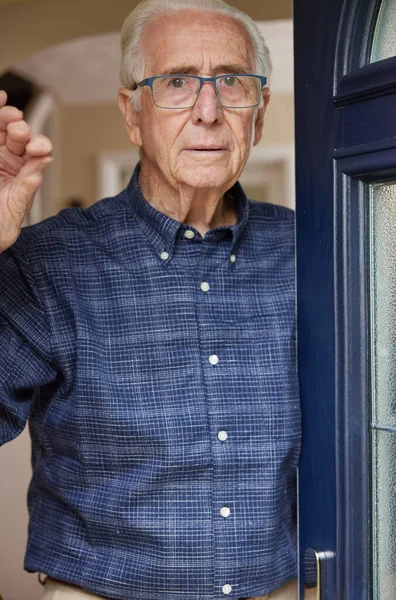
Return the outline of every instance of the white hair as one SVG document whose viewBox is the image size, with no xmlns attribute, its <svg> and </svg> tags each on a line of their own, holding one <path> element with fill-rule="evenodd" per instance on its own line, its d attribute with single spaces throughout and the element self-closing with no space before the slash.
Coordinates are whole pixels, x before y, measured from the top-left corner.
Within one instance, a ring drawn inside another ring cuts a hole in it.
<svg viewBox="0 0 396 600">
<path fill-rule="evenodd" d="M 145 28 L 149 22 L 160 15 L 171 11 L 194 10 L 224 14 L 241 23 L 250 38 L 255 55 L 255 66 L 256 74 L 265 76 L 269 85 L 272 66 L 269 50 L 256 22 L 243 12 L 221 0 L 143 0 L 125 19 L 121 32 L 121 55 L 120 78 L 122 86 L 130 89 L 136 83 L 144 79 L 145 71 L 145 59 L 142 48 L 142 36 Z M 132 101 L 136 110 L 139 110 L 139 102 L 140 90 L 136 90 L 132 97 Z"/>
</svg>

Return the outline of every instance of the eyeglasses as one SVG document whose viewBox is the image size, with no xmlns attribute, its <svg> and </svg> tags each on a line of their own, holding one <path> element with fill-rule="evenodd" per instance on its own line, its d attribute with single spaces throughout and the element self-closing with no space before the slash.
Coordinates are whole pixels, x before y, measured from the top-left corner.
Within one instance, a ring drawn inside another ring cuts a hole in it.
<svg viewBox="0 0 396 600">
<path fill-rule="evenodd" d="M 213 85 L 215 92 L 220 103 L 224 108 L 248 108 L 257 106 L 261 98 L 262 89 L 267 83 L 267 78 L 259 75 L 235 74 L 230 74 L 213 77 L 203 77 L 178 74 L 171 74 L 146 78 L 132 87 L 132 92 L 139 87 L 149 86 L 152 92 L 153 100 L 156 106 L 167 109 L 186 109 L 194 106 L 204 83 L 209 82 Z"/>
</svg>

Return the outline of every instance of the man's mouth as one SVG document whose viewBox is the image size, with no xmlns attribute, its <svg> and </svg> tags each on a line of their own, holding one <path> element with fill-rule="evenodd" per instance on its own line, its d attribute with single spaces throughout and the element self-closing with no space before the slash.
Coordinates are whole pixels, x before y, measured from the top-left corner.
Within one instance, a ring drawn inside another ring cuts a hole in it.
<svg viewBox="0 0 396 600">
<path fill-rule="evenodd" d="M 201 153 L 210 152 L 214 153 L 219 152 L 224 152 L 228 150 L 224 147 L 206 146 L 197 146 L 195 147 L 188 148 L 185 150 L 192 152 L 196 152 Z"/>
</svg>

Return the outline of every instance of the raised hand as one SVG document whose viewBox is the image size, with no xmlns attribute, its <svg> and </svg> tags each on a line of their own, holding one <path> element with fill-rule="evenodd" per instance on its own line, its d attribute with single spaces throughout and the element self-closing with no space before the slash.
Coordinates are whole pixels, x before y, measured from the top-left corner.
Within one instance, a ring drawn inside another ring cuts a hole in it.
<svg viewBox="0 0 396 600">
<path fill-rule="evenodd" d="M 6 106 L 7 94 L 0 89 L 0 253 L 14 243 L 19 235 L 25 217 L 31 209 L 35 195 L 43 180 L 43 174 L 46 167 L 52 160 L 53 144 L 48 138 L 42 135 L 32 135 L 31 129 L 23 119 L 23 113 L 13 106 Z"/>
</svg>

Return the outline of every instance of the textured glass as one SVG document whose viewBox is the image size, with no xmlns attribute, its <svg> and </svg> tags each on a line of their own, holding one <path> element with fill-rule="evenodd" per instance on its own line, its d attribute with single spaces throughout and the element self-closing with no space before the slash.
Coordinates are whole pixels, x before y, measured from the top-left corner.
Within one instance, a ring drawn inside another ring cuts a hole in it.
<svg viewBox="0 0 396 600">
<path fill-rule="evenodd" d="M 371 301 L 372 377 L 372 396 L 373 400 L 372 417 L 374 423 L 389 426 L 396 427 L 396 185 L 376 185 L 371 188 L 371 262 L 370 275 Z"/>
<path fill-rule="evenodd" d="M 396 432 L 392 433 L 385 431 L 374 430 L 373 435 L 373 540 L 374 553 L 373 568 L 374 600 L 395 600 L 396 596 L 396 468 Z"/>
<path fill-rule="evenodd" d="M 372 515 L 373 537 L 373 600 L 396 600 L 396 406 L 396 184 L 390 183 L 385 185 L 373 185 L 370 190 L 370 294 L 371 316 L 372 418 Z"/>
<path fill-rule="evenodd" d="M 396 38 L 395 34 L 396 22 L 396 4 L 395 0 L 383 0 L 378 18 L 373 43 L 371 58 L 371 62 L 375 62 L 384 59 L 396 56 Z"/>
</svg>

